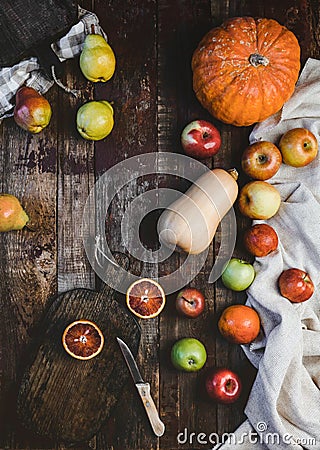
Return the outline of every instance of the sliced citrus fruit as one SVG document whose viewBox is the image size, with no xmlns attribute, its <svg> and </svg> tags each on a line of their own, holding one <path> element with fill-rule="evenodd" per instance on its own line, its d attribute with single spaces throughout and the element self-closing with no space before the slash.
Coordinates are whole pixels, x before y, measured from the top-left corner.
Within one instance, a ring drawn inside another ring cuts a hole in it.
<svg viewBox="0 0 320 450">
<path fill-rule="evenodd" d="M 90 359 L 98 355 L 102 350 L 104 343 L 104 338 L 102 332 L 96 324 L 88 320 L 78 320 L 68 325 L 65 330 L 62 337 L 63 348 L 73 357 L 77 359 L 86 360 Z"/>
<path fill-rule="evenodd" d="M 128 289 L 126 295 L 126 299 L 129 310 L 137 316 L 144 319 L 156 317 L 161 312 L 165 305 L 166 297 L 163 289 L 156 281 L 146 278 L 135 281 Z"/>
</svg>

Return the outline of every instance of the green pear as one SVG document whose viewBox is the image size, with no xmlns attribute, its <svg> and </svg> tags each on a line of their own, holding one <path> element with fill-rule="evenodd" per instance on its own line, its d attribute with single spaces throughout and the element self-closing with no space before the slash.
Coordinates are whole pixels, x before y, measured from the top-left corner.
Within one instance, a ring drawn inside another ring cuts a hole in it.
<svg viewBox="0 0 320 450">
<path fill-rule="evenodd" d="M 29 220 L 28 216 L 22 207 L 18 199 L 14 196 L 10 194 L 0 194 L 0 232 L 5 232 L 13 230 L 21 230 L 26 225 Z"/>
<path fill-rule="evenodd" d="M 83 74 L 87 79 L 93 82 L 106 82 L 114 75 L 116 61 L 114 53 L 111 47 L 101 35 L 97 34 L 88 34 L 85 40 L 83 49 L 80 56 L 80 67 Z"/>
<path fill-rule="evenodd" d="M 16 123 L 22 128 L 32 133 L 39 133 L 49 124 L 52 113 L 51 107 L 48 101 L 39 93 L 31 87 L 24 86 L 19 88 L 16 94 L 16 104 L 14 110 L 14 118 Z"/>
<path fill-rule="evenodd" d="M 86 139 L 95 141 L 103 139 L 111 133 L 114 124 L 113 113 L 113 109 L 111 105 L 108 101 L 89 101 L 80 107 L 77 113 L 76 121 L 77 123 L 77 128 L 81 136 Z"/>
</svg>

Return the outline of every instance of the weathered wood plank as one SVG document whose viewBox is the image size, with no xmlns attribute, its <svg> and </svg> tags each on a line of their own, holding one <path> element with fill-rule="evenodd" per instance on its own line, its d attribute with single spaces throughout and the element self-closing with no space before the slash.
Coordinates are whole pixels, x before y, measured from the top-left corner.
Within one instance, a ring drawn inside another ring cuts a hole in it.
<svg viewBox="0 0 320 450">
<path fill-rule="evenodd" d="M 112 101 L 115 115 L 115 124 L 112 133 L 103 141 L 96 144 L 96 176 L 100 175 L 117 163 L 133 156 L 141 155 L 141 163 L 143 164 L 143 154 L 156 151 L 156 97 L 157 81 L 155 64 L 156 16 L 155 1 L 128 2 L 124 5 L 121 1 L 109 2 L 107 8 L 104 1 L 95 1 L 95 10 L 115 52 L 117 64 L 115 74 L 111 80 L 104 84 L 97 85 L 95 91 L 96 98 Z M 134 384 L 130 382 L 125 388 L 122 397 L 122 402 L 127 407 L 119 406 L 114 416 L 97 439 L 97 449 L 132 449 L 139 448 L 158 449 L 158 439 L 154 436 Z M 112 203 L 107 214 L 106 233 L 108 243 L 112 251 L 121 251 L 127 253 L 120 231 L 123 214 L 135 198 L 156 186 L 156 178 L 152 176 L 139 177 L 139 171 L 133 171 L 134 179 L 121 190 Z M 141 320 L 142 336 L 139 354 L 137 361 L 145 380 L 150 382 L 153 399 L 158 404 L 159 373 L 158 352 L 158 318 L 147 321 Z M 139 262 L 132 257 L 130 270 L 138 275 L 157 278 L 157 265 Z M 128 228 L 127 239 L 134 245 L 134 225 Z M 121 173 L 114 179 L 114 183 L 121 182 Z"/>
<path fill-rule="evenodd" d="M 83 245 L 82 236 L 82 219 L 83 209 L 91 188 L 94 184 L 94 143 L 83 139 L 76 130 L 76 111 L 85 102 L 93 99 L 93 84 L 85 79 L 79 68 L 79 56 L 65 63 L 63 82 L 69 86 L 81 91 L 81 97 L 77 99 L 59 90 L 57 102 L 57 107 L 59 111 L 58 122 L 57 159 L 58 170 L 57 175 L 57 286 L 59 293 L 81 287 L 95 289 L 95 275 L 87 259 Z M 91 11 L 94 3 L 90 0 L 83 0 L 81 6 Z M 81 448 L 87 448 L 88 443 L 84 443 Z M 64 446 L 60 445 L 59 449 L 63 450 Z"/>
<path fill-rule="evenodd" d="M 0 305 L 3 323 L 1 327 L 1 421 L 2 430 L 0 447 L 15 449 L 27 445 L 24 434 L 17 435 L 18 424 L 16 420 L 15 401 L 21 369 L 34 327 L 39 320 L 46 306 L 48 298 L 56 292 L 56 248 L 55 231 L 56 209 L 56 153 L 57 117 L 55 109 L 48 129 L 36 137 L 18 128 L 12 119 L 5 120 L 1 126 L 1 144 L 0 156 L 1 176 L 1 192 L 9 193 L 18 197 L 29 215 L 31 224 L 36 228 L 34 232 L 24 229 L 18 232 L 1 233 L 0 237 L 1 247 L 0 276 Z M 53 106 L 56 101 L 56 90 L 46 96 Z M 45 448 L 45 443 L 39 440 L 34 443 Z"/>
<path fill-rule="evenodd" d="M 59 92 L 58 108 L 60 112 L 58 120 L 59 134 L 57 145 L 58 153 L 58 185 L 57 204 L 58 209 L 57 226 L 58 248 L 58 291 L 62 292 L 77 287 L 83 287 L 94 288 L 94 274 L 87 260 L 83 246 L 81 225 L 84 206 L 90 191 L 94 184 L 94 142 L 84 140 L 76 130 L 76 111 L 84 103 L 93 98 L 93 88 L 92 83 L 86 83 L 78 67 L 77 60 L 68 63 L 68 69 L 65 79 L 68 85 L 75 86 L 81 90 L 81 98 L 77 99 L 63 92 Z"/>
<path fill-rule="evenodd" d="M 180 141 L 180 135 L 183 128 L 188 122 L 199 118 L 208 119 L 207 115 L 196 101 L 192 88 L 191 57 L 196 46 L 203 33 L 210 29 L 210 3 L 205 1 L 194 3 L 188 1 L 182 2 L 172 2 L 160 1 L 158 17 L 158 75 L 159 79 L 158 122 L 158 147 L 160 152 L 173 152 L 182 153 Z M 201 410 L 202 401 L 199 397 L 199 388 L 202 376 L 201 372 L 197 373 L 180 373 L 173 369 L 170 360 L 170 351 L 174 342 L 183 337 L 195 337 L 202 341 L 207 348 L 210 362 L 214 352 L 214 343 L 213 334 L 210 335 L 210 312 L 213 302 L 213 287 L 207 284 L 207 276 L 213 261 L 213 253 L 211 248 L 205 267 L 191 285 L 200 288 L 206 296 L 207 306 L 204 314 L 201 318 L 194 320 L 181 318 L 176 313 L 174 303 L 176 294 L 172 294 L 169 298 L 170 306 L 161 316 L 160 322 L 161 350 L 160 390 L 162 394 L 161 411 L 164 420 L 167 424 L 167 430 L 161 441 L 161 448 L 171 449 L 178 448 L 178 434 L 187 429 L 189 433 L 199 430 L 207 431 L 203 425 L 209 415 L 214 420 L 214 412 L 210 412 L 206 404 Z M 163 266 L 163 273 L 171 273 L 179 268 L 183 262 L 183 258 L 176 254 L 170 257 Z M 175 180 L 171 177 L 166 177 L 161 182 L 161 186 L 181 190 L 186 190 L 182 180 Z M 183 448 L 196 448 L 194 443 L 189 446 L 186 442 Z M 207 161 L 208 166 L 211 167 L 211 161 Z M 179 167 L 180 172 L 184 173 L 183 168 Z"/>
</svg>

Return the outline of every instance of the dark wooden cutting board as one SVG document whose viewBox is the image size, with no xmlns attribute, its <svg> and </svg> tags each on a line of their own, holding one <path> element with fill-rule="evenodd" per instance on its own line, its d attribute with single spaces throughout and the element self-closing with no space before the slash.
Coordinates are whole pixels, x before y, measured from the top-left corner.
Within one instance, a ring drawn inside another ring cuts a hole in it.
<svg viewBox="0 0 320 450">
<path fill-rule="evenodd" d="M 76 289 L 59 295 L 52 303 L 37 333 L 38 343 L 32 352 L 34 356 L 23 376 L 18 397 L 18 414 L 24 426 L 34 430 L 39 434 L 60 441 L 74 443 L 90 439 L 108 418 L 119 397 L 124 385 L 128 380 L 129 375 L 116 340 L 117 336 L 121 337 L 130 347 L 134 355 L 137 354 L 140 338 L 140 328 L 133 316 L 115 299 L 115 292 L 110 288 L 105 286 L 102 292 L 98 293 L 87 289 Z M 85 361 L 75 359 L 68 355 L 62 345 L 61 337 L 67 325 L 77 319 L 87 319 L 96 323 L 104 334 L 105 342 L 101 353 L 92 359 Z"/>
</svg>

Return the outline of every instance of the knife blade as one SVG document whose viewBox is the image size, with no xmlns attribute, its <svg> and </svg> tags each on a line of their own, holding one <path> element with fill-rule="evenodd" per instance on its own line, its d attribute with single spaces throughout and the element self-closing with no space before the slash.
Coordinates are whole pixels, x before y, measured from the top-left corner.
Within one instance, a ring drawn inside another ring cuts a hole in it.
<svg viewBox="0 0 320 450">
<path fill-rule="evenodd" d="M 130 349 L 124 341 L 117 336 L 117 340 L 126 363 L 129 369 L 131 375 L 133 379 L 142 401 L 152 428 L 155 435 L 161 437 L 164 433 L 165 429 L 165 425 L 161 420 L 158 413 L 156 406 L 152 398 L 150 391 L 150 384 L 144 381 L 134 358 Z"/>
</svg>

